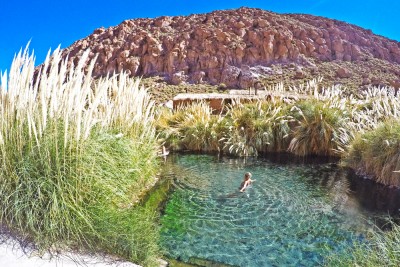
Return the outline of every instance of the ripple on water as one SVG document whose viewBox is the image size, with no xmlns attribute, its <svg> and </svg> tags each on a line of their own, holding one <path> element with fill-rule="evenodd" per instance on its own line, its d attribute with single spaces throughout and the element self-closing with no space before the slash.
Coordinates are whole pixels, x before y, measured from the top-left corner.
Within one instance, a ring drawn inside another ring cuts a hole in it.
<svg viewBox="0 0 400 267">
<path fill-rule="evenodd" d="M 315 165 L 279 165 L 264 161 L 245 162 L 238 160 L 226 159 L 218 160 L 212 156 L 196 155 L 186 155 L 175 158 L 175 164 L 181 167 L 174 177 L 176 189 L 167 203 L 162 221 L 162 243 L 169 256 L 186 261 L 194 257 L 239 266 L 315 266 L 321 264 L 325 255 L 338 252 L 360 237 L 365 226 L 364 214 L 358 210 L 350 216 L 340 211 L 337 206 L 338 197 L 331 193 L 328 186 L 322 186 L 318 179 L 321 174 L 333 188 L 337 179 L 345 179 L 335 170 L 329 177 L 329 170 L 322 165 L 322 172 Z M 256 181 L 245 193 L 239 193 L 238 188 L 245 172 L 251 171 Z"/>
</svg>

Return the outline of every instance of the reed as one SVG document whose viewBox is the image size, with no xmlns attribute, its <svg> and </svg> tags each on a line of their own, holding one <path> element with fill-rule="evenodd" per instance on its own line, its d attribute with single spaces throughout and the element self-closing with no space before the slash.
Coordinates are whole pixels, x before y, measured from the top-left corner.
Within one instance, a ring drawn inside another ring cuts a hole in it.
<svg viewBox="0 0 400 267">
<path fill-rule="evenodd" d="M 225 115 L 213 115 L 207 106 L 182 107 L 175 111 L 168 111 L 168 117 L 162 118 L 166 115 L 158 117 L 160 121 L 158 129 L 162 136 L 168 136 L 167 143 L 174 149 L 186 149 L 200 151 L 215 151 L 218 138 L 218 152 L 223 147 L 223 152 L 241 156 L 256 155 L 260 152 L 272 152 L 289 151 L 295 154 L 304 156 L 312 155 L 336 156 L 341 157 L 346 155 L 351 144 L 358 133 L 363 133 L 376 128 L 380 123 L 388 118 L 397 118 L 400 113 L 400 100 L 393 88 L 381 88 L 371 87 L 356 94 L 350 94 L 341 85 L 336 85 L 326 88 L 322 88 L 318 85 L 322 78 L 317 78 L 297 87 L 285 87 L 283 82 L 271 87 L 267 90 L 275 96 L 268 101 L 260 100 L 250 103 L 235 103 L 228 108 Z M 205 127 L 205 121 L 212 122 L 216 127 Z M 204 111 L 208 112 L 206 116 L 201 115 Z M 195 113 L 192 109 L 199 109 Z M 214 130 L 205 131 L 206 128 Z"/>
<path fill-rule="evenodd" d="M 229 132 L 226 134 L 225 145 L 229 153 L 242 156 L 256 155 L 260 152 L 265 152 L 269 151 L 276 152 L 281 152 L 287 149 L 289 142 L 288 138 L 290 130 L 289 125 L 293 118 L 289 114 L 289 106 L 283 102 L 279 101 L 271 101 L 259 100 L 255 102 L 243 104 L 239 103 L 230 107 L 226 116 L 229 118 Z"/>
<path fill-rule="evenodd" d="M 157 251 L 157 234 L 153 233 L 157 226 L 154 222 L 154 214 L 131 207 L 145 188 L 154 183 L 157 168 L 156 157 L 157 142 L 153 123 L 154 111 L 152 102 L 144 89 L 139 87 L 139 81 L 133 81 L 124 74 L 101 80 L 95 84 L 91 77 L 94 61 L 85 67 L 89 51 L 85 52 L 76 66 L 70 66 L 63 60 L 59 49 L 48 55 L 39 72 L 35 74 L 34 58 L 26 49 L 14 58 L 9 74 L 2 75 L 0 86 L 0 218 L 1 224 L 16 234 L 20 239 L 33 242 L 39 250 L 61 250 L 66 247 L 94 252 L 109 251 L 139 263 L 153 266 Z"/>
</svg>

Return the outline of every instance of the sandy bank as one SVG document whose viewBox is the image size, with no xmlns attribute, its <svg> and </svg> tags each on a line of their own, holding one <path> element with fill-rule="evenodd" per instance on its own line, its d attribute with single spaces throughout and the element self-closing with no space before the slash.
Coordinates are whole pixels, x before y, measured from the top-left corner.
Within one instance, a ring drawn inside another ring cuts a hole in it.
<svg viewBox="0 0 400 267">
<path fill-rule="evenodd" d="M 0 244 L 0 266 L 5 267 L 75 267 L 79 266 L 96 267 L 141 267 L 130 262 L 116 260 L 109 257 L 85 255 L 78 255 L 74 253 L 65 253 L 56 257 L 53 257 L 49 254 L 45 254 L 40 256 L 36 253 L 29 250 L 30 249 L 24 250 L 19 243 L 13 240 L 2 240 Z"/>
</svg>

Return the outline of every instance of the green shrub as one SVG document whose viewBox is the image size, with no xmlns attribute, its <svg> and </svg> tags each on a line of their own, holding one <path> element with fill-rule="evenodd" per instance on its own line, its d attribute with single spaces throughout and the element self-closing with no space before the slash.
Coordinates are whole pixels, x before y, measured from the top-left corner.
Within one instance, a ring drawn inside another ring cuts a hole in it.
<svg viewBox="0 0 400 267">
<path fill-rule="evenodd" d="M 373 175 L 377 182 L 388 185 L 393 185 L 400 186 L 400 174 L 396 171 L 400 171 L 400 123 L 397 121 L 389 120 L 375 129 L 359 135 L 357 137 L 352 143 L 347 156 L 343 160 L 346 165 L 367 174 Z"/>
<path fill-rule="evenodd" d="M 293 109 L 295 117 L 298 123 L 294 128 L 292 133 L 292 137 L 289 148 L 290 151 L 297 155 L 303 156 L 310 155 L 333 156 L 337 156 L 341 143 L 341 135 L 349 133 L 347 127 L 349 119 L 346 111 L 335 107 L 331 107 L 326 103 L 313 100 L 307 100 L 298 103 Z"/>
<path fill-rule="evenodd" d="M 223 139 L 225 131 L 224 130 L 226 122 L 221 115 L 212 115 L 212 109 L 204 101 L 187 106 L 182 106 L 173 111 L 167 110 L 162 110 L 157 119 L 157 128 L 161 136 L 164 140 L 167 146 L 175 150 L 185 150 L 209 152 L 221 151 L 223 145 L 221 140 Z"/>
<path fill-rule="evenodd" d="M 225 145 L 230 153 L 243 156 L 256 155 L 261 151 L 281 152 L 286 150 L 289 142 L 288 135 L 290 131 L 289 123 L 293 119 L 288 115 L 289 105 L 280 101 L 276 102 L 264 101 L 258 101 L 253 103 L 241 104 L 233 106 L 228 111 L 227 116 L 230 120 L 230 125 Z"/>
<path fill-rule="evenodd" d="M 400 227 L 396 225 L 392 225 L 393 230 L 386 232 L 378 231 L 371 234 L 372 236 L 363 242 L 357 244 L 353 247 L 350 248 L 345 252 L 338 255 L 334 255 L 328 258 L 325 266 L 330 266 L 334 267 L 339 266 L 361 266 L 365 267 L 386 266 L 400 266 Z"/>
</svg>

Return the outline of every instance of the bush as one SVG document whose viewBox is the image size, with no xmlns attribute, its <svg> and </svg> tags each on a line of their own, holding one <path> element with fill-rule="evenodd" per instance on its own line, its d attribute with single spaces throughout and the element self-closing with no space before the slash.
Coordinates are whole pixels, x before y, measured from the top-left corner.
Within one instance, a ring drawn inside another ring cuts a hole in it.
<svg viewBox="0 0 400 267">
<path fill-rule="evenodd" d="M 400 186 L 400 174 L 396 171 L 400 170 L 400 122 L 398 121 L 389 120 L 375 129 L 359 135 L 357 137 L 351 145 L 348 155 L 343 160 L 346 165 L 355 169 L 363 173 L 373 175 L 377 182 L 388 185 Z"/>
<path fill-rule="evenodd" d="M 175 150 L 185 150 L 209 152 L 214 152 L 221 151 L 223 146 L 222 142 L 225 132 L 226 122 L 222 116 L 218 115 L 212 115 L 212 110 L 205 101 L 191 105 L 179 107 L 176 111 L 165 110 L 161 111 L 157 120 L 157 128 L 166 145 Z"/>
<path fill-rule="evenodd" d="M 288 135 L 290 131 L 289 124 L 292 118 L 288 115 L 289 105 L 282 102 L 258 101 L 257 102 L 240 105 L 232 106 L 228 112 L 227 116 L 230 120 L 229 132 L 225 135 L 227 136 L 225 147 L 228 148 L 228 152 L 237 155 L 245 156 L 252 155 L 257 155 L 259 151 L 264 152 L 268 151 L 275 152 L 286 151 L 288 144 Z"/>
<path fill-rule="evenodd" d="M 355 247 L 350 248 L 345 252 L 338 255 L 334 255 L 328 258 L 325 265 L 334 267 L 339 266 L 363 266 L 367 267 L 384 266 L 400 266 L 400 227 L 396 225 L 392 225 L 392 230 L 387 232 L 378 231 L 373 233 L 371 237 L 363 242 L 355 245 Z"/>
<path fill-rule="evenodd" d="M 294 128 L 292 134 L 292 138 L 289 147 L 289 151 L 301 156 L 311 155 L 328 156 L 337 156 L 341 143 L 341 135 L 346 134 L 349 130 L 346 129 L 348 124 L 349 119 L 346 111 L 338 108 L 332 107 L 323 102 L 309 100 L 298 103 L 293 109 L 295 117 L 298 123 Z"/>
</svg>

